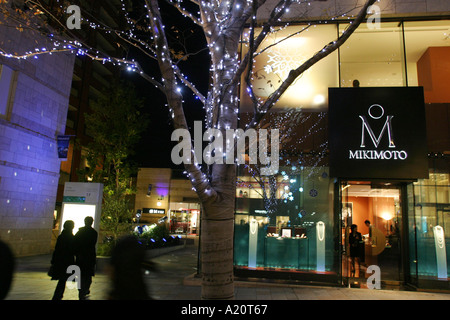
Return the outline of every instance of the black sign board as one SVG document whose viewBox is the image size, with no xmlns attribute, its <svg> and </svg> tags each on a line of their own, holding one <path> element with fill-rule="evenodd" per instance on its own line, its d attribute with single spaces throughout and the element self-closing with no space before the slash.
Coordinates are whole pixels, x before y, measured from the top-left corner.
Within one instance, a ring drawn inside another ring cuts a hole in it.
<svg viewBox="0 0 450 320">
<path fill-rule="evenodd" d="M 149 208 L 143 208 L 142 212 L 144 213 L 157 214 L 165 214 L 165 209 Z"/>
<path fill-rule="evenodd" d="M 329 137 L 330 159 L 330 176 L 342 178 L 377 179 L 409 179 L 428 178 L 427 146 L 423 87 L 364 87 L 362 88 L 329 88 Z"/>
</svg>

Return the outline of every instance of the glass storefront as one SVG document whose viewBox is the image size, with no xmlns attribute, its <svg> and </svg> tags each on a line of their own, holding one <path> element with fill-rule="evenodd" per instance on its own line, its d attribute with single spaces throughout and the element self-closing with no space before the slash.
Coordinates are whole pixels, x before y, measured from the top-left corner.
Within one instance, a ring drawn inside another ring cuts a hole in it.
<svg viewBox="0 0 450 320">
<path fill-rule="evenodd" d="M 443 130 L 428 134 L 430 169 L 429 178 L 416 181 L 394 181 L 387 177 L 381 181 L 349 181 L 343 178 L 330 178 L 326 156 L 319 161 L 304 161 L 303 152 L 322 153 L 328 148 L 318 127 L 326 129 L 327 123 L 308 123 L 313 130 L 300 129 L 298 135 L 320 133 L 321 138 L 298 139 L 296 144 L 283 145 L 295 156 L 279 161 L 283 165 L 276 176 L 261 179 L 247 166 L 239 166 L 236 199 L 234 261 L 237 275 L 307 280 L 343 284 L 353 278 L 363 282 L 371 275 L 366 272 L 368 265 L 380 266 L 381 280 L 422 286 L 425 281 L 434 281 L 449 289 L 450 261 L 450 198 L 449 119 L 435 125 Z M 303 100 L 296 99 L 300 91 L 285 96 L 281 107 L 300 108 L 304 111 L 318 114 L 327 109 L 327 99 L 317 99 L 326 92 L 320 88 L 353 86 L 354 80 L 358 80 L 361 87 L 387 87 L 424 86 L 427 115 L 427 131 L 434 129 L 435 120 L 428 118 L 434 107 L 448 110 L 449 99 L 442 93 L 436 93 L 436 81 L 424 67 L 436 56 L 433 48 L 450 49 L 450 20 L 432 21 L 402 21 L 382 22 L 380 29 L 371 29 L 363 23 L 338 52 L 321 61 L 299 80 L 309 88 L 307 94 L 301 94 Z M 284 49 L 269 49 L 254 61 L 260 76 L 258 86 L 262 99 L 274 90 L 272 86 L 289 64 L 301 62 L 302 45 L 311 44 L 311 35 L 317 35 L 316 39 L 327 39 L 342 32 L 348 26 L 344 22 L 310 27 L 289 39 L 288 47 L 296 52 L 294 56 Z M 353 223 L 364 237 L 361 244 L 361 269 L 354 268 L 349 245 L 349 235 Z M 450 52 L 440 52 L 438 58 L 450 62 Z M 268 45 L 280 41 L 283 36 L 280 32 L 275 39 L 269 39 Z M 249 108 L 244 94 L 241 100 L 243 111 Z M 443 81 L 444 91 L 450 92 L 447 82 Z M 320 74 L 324 72 L 327 76 L 321 82 Z M 440 121 L 447 113 L 443 111 Z"/>
<path fill-rule="evenodd" d="M 328 177 L 328 167 L 298 167 L 282 167 L 271 189 L 266 181 L 266 193 L 274 192 L 276 198 L 264 197 L 260 185 L 249 175 L 240 175 L 236 198 L 234 261 L 237 275 L 248 275 L 248 271 L 258 271 L 265 276 L 271 271 L 273 278 L 286 277 L 272 273 L 291 273 L 288 278 L 300 280 L 314 280 L 317 275 L 322 275 L 320 282 L 350 284 L 354 282 L 364 284 L 370 275 L 367 271 L 368 266 L 375 265 L 380 268 L 382 281 L 400 286 L 405 280 L 414 285 L 430 280 L 447 281 L 450 274 L 450 237 L 447 231 L 450 227 L 450 191 L 449 172 L 430 172 L 430 178 L 407 183 L 362 181 L 342 181 L 338 183 L 340 190 L 333 190 L 336 181 Z M 352 259 L 349 240 L 352 225 L 356 225 L 363 237 L 357 262 Z M 437 226 L 442 232 L 443 242 L 436 238 Z M 438 272 L 445 267 L 444 277 Z M 336 196 L 340 199 L 338 203 L 333 203 Z"/>
<path fill-rule="evenodd" d="M 450 273 L 450 192 L 449 172 L 448 169 L 433 167 L 430 171 L 429 179 L 424 179 L 414 183 L 414 209 L 411 210 L 409 219 L 415 222 L 415 238 L 411 238 L 410 243 L 410 248 L 416 246 L 416 250 L 410 258 L 411 263 L 414 269 L 412 271 L 417 273 L 418 279 L 423 281 L 436 279 L 448 281 Z M 433 159 L 434 161 L 444 162 L 444 159 Z M 446 165 L 448 166 L 448 158 Z"/>
<path fill-rule="evenodd" d="M 314 167 L 304 166 L 298 161 L 287 166 L 281 167 L 278 175 L 270 179 L 262 177 L 255 178 L 245 175 L 243 166 L 238 177 L 239 183 L 236 196 L 235 233 L 235 255 L 234 259 L 236 268 L 240 270 L 279 271 L 292 271 L 302 274 L 306 272 L 337 277 L 339 270 L 334 232 L 335 228 L 330 180 L 327 167 L 318 166 Z"/>
</svg>

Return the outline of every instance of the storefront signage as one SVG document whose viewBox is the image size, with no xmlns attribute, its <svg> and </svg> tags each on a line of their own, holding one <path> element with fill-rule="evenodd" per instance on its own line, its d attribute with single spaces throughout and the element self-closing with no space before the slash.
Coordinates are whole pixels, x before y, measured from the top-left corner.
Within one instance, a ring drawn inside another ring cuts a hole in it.
<svg viewBox="0 0 450 320">
<path fill-rule="evenodd" d="M 85 203 L 86 201 L 86 197 L 78 196 L 63 196 L 63 202 L 68 202 L 81 203 Z"/>
<path fill-rule="evenodd" d="M 149 208 L 143 208 L 143 213 L 158 214 L 165 214 L 165 209 Z"/>
<path fill-rule="evenodd" d="M 329 135 L 330 157 L 330 175 L 334 177 L 347 178 L 411 179 L 424 178 L 428 176 L 427 153 L 423 89 L 416 87 L 378 87 L 374 88 L 329 88 Z"/>
</svg>

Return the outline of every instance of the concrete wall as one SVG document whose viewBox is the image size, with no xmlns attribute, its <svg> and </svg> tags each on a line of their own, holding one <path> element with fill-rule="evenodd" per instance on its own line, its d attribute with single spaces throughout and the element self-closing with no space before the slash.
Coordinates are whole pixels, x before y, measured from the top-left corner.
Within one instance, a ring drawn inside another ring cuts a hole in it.
<svg viewBox="0 0 450 320">
<path fill-rule="evenodd" d="M 183 202 L 188 200 L 186 199 L 198 199 L 198 196 L 194 190 L 193 192 L 191 180 L 190 182 L 187 178 L 182 180 L 180 179 L 175 179 L 171 180 L 170 193 L 170 202 Z"/>
<path fill-rule="evenodd" d="M 57 154 L 57 135 L 64 134 L 73 69 L 74 55 L 70 53 L 43 54 L 36 58 L 18 59 L 0 57 L 0 64 L 5 65 L 14 70 L 16 79 L 14 94 L 10 102 L 10 114 L 0 116 L 0 239 L 8 243 L 16 256 L 42 254 L 50 252 L 51 237 L 60 166 L 60 161 Z M 0 26 L 0 46 L 7 52 L 22 53 L 46 46 L 47 40 L 32 31 L 20 31 L 3 23 Z"/>
</svg>

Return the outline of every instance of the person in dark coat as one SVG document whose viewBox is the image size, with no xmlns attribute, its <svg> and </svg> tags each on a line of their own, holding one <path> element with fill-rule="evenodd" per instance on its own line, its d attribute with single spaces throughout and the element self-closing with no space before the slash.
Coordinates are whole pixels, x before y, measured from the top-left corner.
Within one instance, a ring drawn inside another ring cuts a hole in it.
<svg viewBox="0 0 450 320">
<path fill-rule="evenodd" d="M 349 235 L 350 256 L 351 260 L 351 273 L 354 278 L 355 274 L 355 260 L 358 264 L 358 269 L 360 270 L 361 247 L 362 242 L 363 244 L 363 239 L 361 233 L 357 231 L 357 225 L 352 223 L 351 228 L 351 232 Z"/>
<path fill-rule="evenodd" d="M 81 279 L 79 293 L 79 300 L 85 300 L 89 294 L 90 290 L 90 286 L 92 282 L 92 278 L 95 274 L 96 256 L 96 246 L 98 235 L 97 231 L 92 228 L 93 218 L 89 216 L 84 219 L 85 226 L 80 228 L 76 234 L 74 240 L 74 244 L 76 260 L 76 264 L 80 267 Z"/>
<path fill-rule="evenodd" d="M 53 300 L 61 300 L 63 296 L 65 289 L 67 280 L 70 275 L 67 271 L 68 266 L 75 264 L 73 243 L 74 237 L 73 235 L 74 223 L 72 220 L 68 220 L 63 224 L 63 229 L 60 235 L 58 236 L 54 251 L 51 259 L 52 269 L 51 280 L 58 280 L 58 282 L 53 295 Z"/>
</svg>

